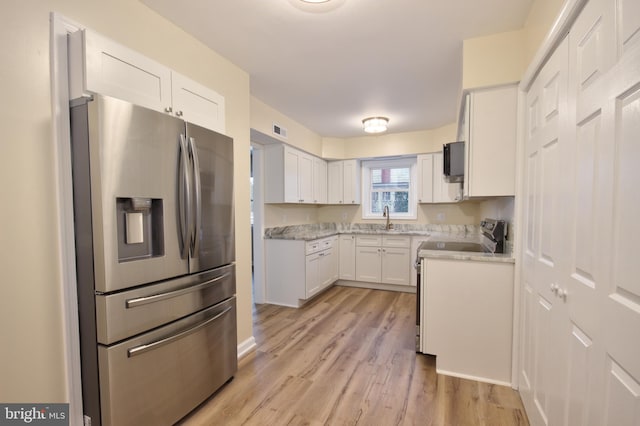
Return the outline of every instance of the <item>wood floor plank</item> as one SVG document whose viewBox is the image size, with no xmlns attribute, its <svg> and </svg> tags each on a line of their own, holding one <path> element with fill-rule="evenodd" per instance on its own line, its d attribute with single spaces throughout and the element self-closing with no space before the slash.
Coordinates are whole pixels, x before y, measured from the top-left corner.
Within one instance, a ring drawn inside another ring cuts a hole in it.
<svg viewBox="0 0 640 426">
<path fill-rule="evenodd" d="M 260 304 L 254 308 L 254 334 L 258 349 L 241 360 L 235 378 L 183 420 L 181 424 L 189 426 L 198 425 L 410 425 L 449 426 L 480 425 L 529 426 L 518 393 L 509 388 L 439 375 L 435 371 L 435 357 L 415 353 L 415 294 L 402 293 L 344 287 L 333 287 L 299 309 Z"/>
</svg>

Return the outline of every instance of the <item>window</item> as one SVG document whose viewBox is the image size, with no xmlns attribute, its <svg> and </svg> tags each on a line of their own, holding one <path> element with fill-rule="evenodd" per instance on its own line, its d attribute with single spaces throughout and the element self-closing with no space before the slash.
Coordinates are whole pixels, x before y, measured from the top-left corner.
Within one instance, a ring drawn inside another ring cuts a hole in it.
<svg viewBox="0 0 640 426">
<path fill-rule="evenodd" d="M 416 162 L 415 158 L 404 158 L 402 159 L 394 159 L 367 161 L 362 163 L 363 183 L 363 189 L 362 218 L 367 219 L 381 219 L 384 207 L 388 206 L 391 219 L 416 219 L 415 187 L 415 168 Z"/>
</svg>

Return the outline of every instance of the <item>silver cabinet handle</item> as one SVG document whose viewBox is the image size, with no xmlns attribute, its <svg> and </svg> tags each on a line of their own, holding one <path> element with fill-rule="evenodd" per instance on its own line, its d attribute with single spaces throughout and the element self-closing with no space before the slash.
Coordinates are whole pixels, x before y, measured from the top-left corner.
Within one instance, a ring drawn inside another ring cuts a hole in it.
<svg viewBox="0 0 640 426">
<path fill-rule="evenodd" d="M 163 339 L 147 344 L 141 345 L 127 350 L 128 357 L 139 355 L 152 350 L 158 347 L 163 346 L 193 333 L 213 322 L 232 309 L 231 305 L 220 313 L 189 329 Z"/>
<path fill-rule="evenodd" d="M 175 111 L 177 112 L 175 113 L 177 117 L 182 117 L 183 115 L 183 113 L 180 109 L 179 111 Z"/>
<path fill-rule="evenodd" d="M 200 170 L 197 150 L 194 138 L 190 136 L 189 141 L 189 146 L 190 154 L 193 164 L 194 193 L 195 207 L 195 223 L 193 224 L 192 245 L 193 256 L 198 258 L 200 241 L 199 237 L 200 231 L 202 225 L 201 220 L 201 211 L 202 207 L 201 194 L 201 189 Z"/>
<path fill-rule="evenodd" d="M 171 113 L 172 111 L 172 107 L 168 106 L 169 107 L 165 107 L 164 111 L 168 113 Z"/>
<path fill-rule="evenodd" d="M 168 292 L 126 300 L 125 304 L 127 309 L 136 307 L 180 296 L 186 294 L 204 289 L 229 276 L 229 272 L 197 285 Z"/>
</svg>

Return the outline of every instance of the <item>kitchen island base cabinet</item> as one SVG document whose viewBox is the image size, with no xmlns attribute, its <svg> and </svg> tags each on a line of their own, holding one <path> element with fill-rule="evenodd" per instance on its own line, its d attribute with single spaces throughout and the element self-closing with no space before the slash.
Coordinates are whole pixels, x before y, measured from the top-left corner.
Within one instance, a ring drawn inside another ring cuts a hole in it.
<svg viewBox="0 0 640 426">
<path fill-rule="evenodd" d="M 312 241 L 290 240 L 266 240 L 265 245 L 266 267 L 266 302 L 273 304 L 297 308 L 338 280 L 338 252 L 339 248 L 337 235 Z"/>
<path fill-rule="evenodd" d="M 438 373 L 503 385 L 512 385 L 512 332 L 514 265 L 510 263 L 432 259 L 425 258 L 422 262 L 423 298 L 422 302 L 424 307 L 422 338 L 423 338 L 422 352 L 436 356 L 436 369 Z"/>
</svg>

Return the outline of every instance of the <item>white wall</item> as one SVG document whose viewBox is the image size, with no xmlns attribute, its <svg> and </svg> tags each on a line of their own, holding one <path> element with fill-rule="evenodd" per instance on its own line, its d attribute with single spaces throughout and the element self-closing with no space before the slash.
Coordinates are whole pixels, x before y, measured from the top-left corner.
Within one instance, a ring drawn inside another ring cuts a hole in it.
<svg viewBox="0 0 640 426">
<path fill-rule="evenodd" d="M 68 402 L 65 378 L 63 314 L 61 308 L 60 252 L 58 248 L 58 229 L 50 89 L 49 46 L 49 12 L 55 11 L 112 39 L 144 54 L 221 93 L 226 99 L 227 133 L 234 138 L 235 151 L 238 305 L 238 340 L 242 341 L 252 336 L 249 200 L 249 76 L 244 72 L 135 0 L 113 0 L 102 2 L 91 0 L 24 0 L 1 2 L 0 7 L 3 23 L 0 29 L 0 91 L 4 100 L 0 105 L 0 127 L 3 133 L 0 149 L 0 197 L 2 204 L 0 211 L 0 323 L 2 328 L 0 348 L 0 402 Z"/>
</svg>

